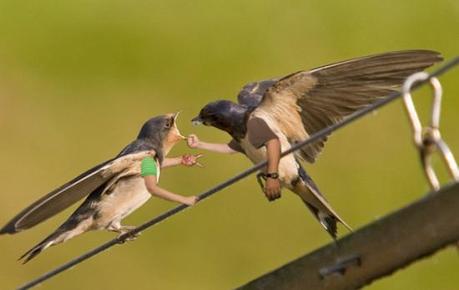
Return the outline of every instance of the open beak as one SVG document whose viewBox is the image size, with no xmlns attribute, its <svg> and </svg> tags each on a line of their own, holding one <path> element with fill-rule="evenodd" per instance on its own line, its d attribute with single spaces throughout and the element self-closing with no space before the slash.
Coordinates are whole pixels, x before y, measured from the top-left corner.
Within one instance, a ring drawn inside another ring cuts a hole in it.
<svg viewBox="0 0 459 290">
<path fill-rule="evenodd" d="M 177 130 L 177 137 L 183 140 L 187 138 L 181 134 L 177 127 L 177 119 L 179 115 L 182 112 L 180 111 L 179 111 L 173 115 L 174 121 L 174 125 L 176 126 Z"/>
<path fill-rule="evenodd" d="M 198 116 L 194 118 L 191 121 L 193 126 L 202 125 L 203 123 L 202 119 Z"/>
<path fill-rule="evenodd" d="M 182 111 L 180 111 L 176 112 L 173 116 L 175 122 L 176 121 L 179 115 Z"/>
<path fill-rule="evenodd" d="M 182 140 L 188 139 L 179 132 L 179 134 L 177 136 Z"/>
</svg>

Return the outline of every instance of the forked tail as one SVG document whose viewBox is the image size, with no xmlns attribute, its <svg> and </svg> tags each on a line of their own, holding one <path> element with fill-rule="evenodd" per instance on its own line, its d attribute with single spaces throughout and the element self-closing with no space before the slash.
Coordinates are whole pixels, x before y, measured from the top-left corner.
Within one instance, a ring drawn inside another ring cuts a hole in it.
<svg viewBox="0 0 459 290">
<path fill-rule="evenodd" d="M 58 229 L 53 233 L 32 248 L 21 256 L 18 260 L 22 260 L 23 265 L 24 264 L 28 262 L 39 254 L 46 249 L 55 244 L 56 244 L 56 239 L 63 233 Z"/>
<path fill-rule="evenodd" d="M 299 167 L 298 171 L 299 175 L 299 179 L 294 186 L 294 191 L 301 197 L 303 201 L 317 219 L 330 235 L 331 235 L 333 239 L 337 239 L 337 222 L 342 223 L 348 230 L 352 232 L 352 228 L 335 212 L 316 186 L 314 182 L 301 166 L 299 163 Z"/>
</svg>

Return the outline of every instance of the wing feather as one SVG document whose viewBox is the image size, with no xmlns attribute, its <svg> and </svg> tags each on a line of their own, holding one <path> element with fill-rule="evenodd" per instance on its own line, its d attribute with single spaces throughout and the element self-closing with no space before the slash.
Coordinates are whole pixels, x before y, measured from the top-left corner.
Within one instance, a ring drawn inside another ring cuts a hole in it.
<svg viewBox="0 0 459 290">
<path fill-rule="evenodd" d="M 245 105 L 248 107 L 257 107 L 260 103 L 266 91 L 279 80 L 277 79 L 270 79 L 254 82 L 248 83 L 242 88 L 237 97 L 239 104 Z"/>
<path fill-rule="evenodd" d="M 64 210 L 106 183 L 116 175 L 120 173 L 132 171 L 132 166 L 133 162 L 138 162 L 145 157 L 149 155 L 155 155 L 154 151 L 150 150 L 119 156 L 104 162 L 92 168 L 60 187 L 54 190 L 33 203 L 22 211 L 9 222 L 0 230 L 0 234 L 8 233 L 12 234 L 30 228 Z"/>
<path fill-rule="evenodd" d="M 338 122 L 350 114 L 399 89 L 406 77 L 414 73 L 422 70 L 443 59 L 438 52 L 425 50 L 408 50 L 404 51 L 392 52 L 358 58 L 321 67 L 308 71 L 302 71 L 291 74 L 279 80 L 266 91 L 260 104 L 254 113 L 258 110 L 269 114 L 274 118 L 285 135 L 293 143 L 298 142 L 323 129 Z M 313 163 L 325 144 L 328 136 L 309 146 L 304 147 L 297 155 L 307 161 Z"/>
</svg>

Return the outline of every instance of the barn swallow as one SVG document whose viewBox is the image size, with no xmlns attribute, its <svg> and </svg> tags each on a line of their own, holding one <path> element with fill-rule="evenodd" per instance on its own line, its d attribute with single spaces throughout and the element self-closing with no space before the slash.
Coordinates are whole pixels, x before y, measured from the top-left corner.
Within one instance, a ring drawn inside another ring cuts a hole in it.
<svg viewBox="0 0 459 290">
<path fill-rule="evenodd" d="M 277 136 L 281 144 L 282 151 L 286 151 L 293 145 L 306 139 L 311 135 L 331 125 L 335 124 L 354 112 L 365 107 L 399 89 L 406 77 L 424 69 L 443 59 L 438 52 L 423 50 L 410 50 L 386 53 L 353 59 L 324 66 L 307 71 L 299 71 L 283 77 L 250 83 L 244 86 L 238 96 L 238 104 L 227 100 L 223 100 L 212 102 L 203 107 L 198 116 L 191 121 L 195 124 L 204 124 L 227 132 L 240 146 L 247 157 L 255 164 L 266 159 L 266 150 L 264 146 L 257 148 L 251 143 L 249 137 L 251 133 L 247 128 L 247 122 L 253 118 L 261 118 Z M 337 234 L 337 222 L 341 222 L 346 228 L 351 229 L 338 215 L 329 204 L 311 178 L 302 167 L 300 160 L 313 163 L 323 148 L 328 136 L 325 137 L 280 160 L 278 172 L 282 187 L 285 187 L 297 194 L 330 235 L 335 239 Z"/>
<path fill-rule="evenodd" d="M 66 241 L 87 231 L 104 229 L 122 234 L 135 227 L 121 225 L 121 220 L 143 205 L 152 196 L 147 190 L 143 179 L 140 174 L 140 162 L 144 157 L 153 156 L 161 163 L 165 157 L 176 143 L 185 138 L 180 133 L 176 125 L 178 113 L 159 116 L 150 119 L 142 127 L 136 139 L 128 145 L 114 158 L 104 162 L 87 171 L 38 200 L 21 212 L 0 230 L 0 234 L 13 234 L 34 226 L 53 216 L 86 196 L 85 200 L 67 220 L 46 238 L 24 254 L 21 258 L 24 264 L 49 247 Z"/>
</svg>

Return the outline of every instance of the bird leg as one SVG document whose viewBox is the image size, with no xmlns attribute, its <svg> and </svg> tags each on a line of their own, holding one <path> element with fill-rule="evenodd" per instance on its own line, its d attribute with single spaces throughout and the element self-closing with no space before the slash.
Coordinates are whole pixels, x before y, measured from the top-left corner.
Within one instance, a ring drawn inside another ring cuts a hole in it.
<svg viewBox="0 0 459 290">
<path fill-rule="evenodd" d="M 118 223 L 119 224 L 112 224 L 106 229 L 113 232 L 119 233 L 118 238 L 122 236 L 127 233 L 136 228 L 136 226 L 128 226 L 122 225 Z M 137 237 L 141 235 L 141 233 L 139 232 L 128 237 L 121 242 L 124 243 L 124 241 L 134 241 Z"/>
</svg>

